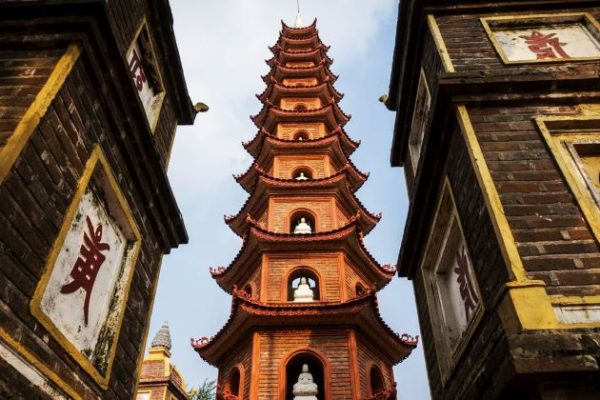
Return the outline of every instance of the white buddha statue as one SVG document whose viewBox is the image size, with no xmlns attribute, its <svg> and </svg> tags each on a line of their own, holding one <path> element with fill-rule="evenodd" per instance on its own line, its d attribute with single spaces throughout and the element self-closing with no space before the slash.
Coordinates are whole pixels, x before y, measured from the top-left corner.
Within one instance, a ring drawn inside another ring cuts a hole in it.
<svg viewBox="0 0 600 400">
<path fill-rule="evenodd" d="M 299 221 L 295 227 L 293 233 L 296 234 L 310 234 L 312 233 L 312 229 L 304 217 L 301 217 Z"/>
<path fill-rule="evenodd" d="M 295 180 L 300 181 L 308 180 L 309 178 L 305 175 L 303 171 L 301 171 L 297 177 L 296 176 Z"/>
<path fill-rule="evenodd" d="M 297 383 L 294 384 L 292 392 L 294 396 L 294 400 L 318 400 L 316 396 L 318 393 L 318 388 L 317 384 L 313 382 L 313 375 L 309 372 L 308 365 L 304 364 L 302 367 L 302 371 L 299 376 Z"/>
<path fill-rule="evenodd" d="M 298 286 L 294 291 L 294 302 L 310 302 L 314 301 L 314 292 L 310 287 L 305 277 L 301 277 Z"/>
</svg>

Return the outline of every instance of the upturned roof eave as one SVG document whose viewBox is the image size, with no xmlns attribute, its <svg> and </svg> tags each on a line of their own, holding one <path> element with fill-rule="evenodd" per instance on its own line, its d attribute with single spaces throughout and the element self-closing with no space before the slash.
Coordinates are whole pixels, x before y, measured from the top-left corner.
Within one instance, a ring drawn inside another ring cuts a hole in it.
<svg viewBox="0 0 600 400">
<path fill-rule="evenodd" d="M 322 122 L 326 123 L 328 130 L 333 131 L 338 125 L 344 127 L 351 117 L 351 115 L 346 115 L 340 108 L 338 104 L 334 102 L 329 103 L 320 108 L 303 111 L 299 111 L 283 109 L 271 104 L 267 103 L 257 115 L 250 117 L 258 129 L 264 128 L 267 131 L 271 131 L 278 123 L 293 122 L 297 122 L 299 119 L 304 122 Z"/>
<path fill-rule="evenodd" d="M 366 235 L 373 229 L 380 220 L 381 216 L 370 212 L 355 195 L 351 189 L 348 175 L 352 168 L 344 168 L 337 173 L 325 178 L 308 180 L 299 182 L 294 180 L 277 178 L 262 174 L 257 175 L 257 182 L 251 195 L 244 204 L 238 213 L 225 219 L 226 223 L 238 236 L 242 237 L 247 228 L 245 215 L 253 215 L 256 219 L 259 213 L 265 210 L 269 197 L 275 195 L 294 194 L 301 189 L 303 195 L 312 195 L 311 190 L 315 191 L 314 195 L 334 195 L 339 199 L 346 210 L 352 213 L 351 209 L 360 214 L 360 220 L 361 228 Z M 324 189 L 335 189 L 332 191 L 324 191 Z"/>
<path fill-rule="evenodd" d="M 332 84 L 328 82 L 324 82 L 313 85 L 296 87 L 289 87 L 281 84 L 275 83 L 268 85 L 264 91 L 256 96 L 263 106 L 269 102 L 272 104 L 277 104 L 279 100 L 287 96 L 292 97 L 319 96 L 319 97 L 323 103 L 329 103 L 332 98 L 335 102 L 339 102 L 343 99 L 344 95 L 336 90 Z"/>
<path fill-rule="evenodd" d="M 310 244 L 312 252 L 330 251 L 343 251 L 352 260 L 354 264 L 362 267 L 364 272 L 378 289 L 385 287 L 395 275 L 395 268 L 380 265 L 366 248 L 363 241 L 363 234 L 356 217 L 352 217 L 348 224 L 335 230 L 315 233 L 308 235 L 297 235 L 285 233 L 277 233 L 268 231 L 258 226 L 255 220 L 248 221 L 249 227 L 245 233 L 242 247 L 228 267 L 220 267 L 215 270 L 211 269 L 211 274 L 221 288 L 230 294 L 237 278 L 248 271 L 243 270 L 243 266 L 251 265 L 251 260 L 260 260 L 260 254 L 269 251 L 290 250 L 289 246 L 295 250 L 302 251 L 302 243 Z"/>
<path fill-rule="evenodd" d="M 327 330 L 338 326 L 341 329 L 355 329 L 371 337 L 378 338 L 374 341 L 378 346 L 380 351 L 387 355 L 395 365 L 408 357 L 417 344 L 417 340 L 406 334 L 401 336 L 394 332 L 382 319 L 375 294 L 371 293 L 344 302 L 336 303 L 315 302 L 311 303 L 287 303 L 263 304 L 235 290 L 233 297 L 230 315 L 227 322 L 212 339 L 203 338 L 202 342 L 192 340 L 192 348 L 208 363 L 215 365 L 228 353 L 228 349 L 234 344 L 240 341 L 249 330 L 266 329 L 275 326 L 279 329 L 286 327 L 292 329 L 298 326 L 322 328 L 323 316 L 328 318 Z"/>
<path fill-rule="evenodd" d="M 343 136 L 339 131 L 334 134 L 325 136 L 318 139 L 302 141 L 283 140 L 266 133 L 261 145 L 258 155 L 253 162 L 245 172 L 238 175 L 234 175 L 235 180 L 241 185 L 244 190 L 251 194 L 253 190 L 256 181 L 257 175 L 265 170 L 264 166 L 268 165 L 275 155 L 279 154 L 299 152 L 302 150 L 313 150 L 319 148 L 329 150 L 320 154 L 328 154 L 341 168 L 349 164 L 352 174 L 352 190 L 357 191 L 368 178 L 369 174 L 361 171 L 351 160 L 348 153 L 342 148 L 342 144 L 340 140 Z"/>
</svg>

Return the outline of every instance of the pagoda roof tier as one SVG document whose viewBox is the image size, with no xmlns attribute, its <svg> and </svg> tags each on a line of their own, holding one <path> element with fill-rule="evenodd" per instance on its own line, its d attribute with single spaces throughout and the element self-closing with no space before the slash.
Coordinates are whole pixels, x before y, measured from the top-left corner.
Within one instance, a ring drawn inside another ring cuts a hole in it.
<svg viewBox="0 0 600 400">
<path fill-rule="evenodd" d="M 303 27 L 293 27 L 289 26 L 281 19 L 282 29 L 280 35 L 288 38 L 297 39 L 304 39 L 313 35 L 318 34 L 318 30 L 316 28 L 317 22 L 316 17 L 311 24 L 307 26 Z"/>
<path fill-rule="evenodd" d="M 324 44 L 320 38 L 317 31 L 311 35 L 301 38 L 295 38 L 284 36 L 281 32 L 276 44 L 268 48 L 277 56 L 279 51 L 284 51 L 288 50 L 291 46 L 298 47 L 308 47 L 315 48 L 321 44 L 327 52 L 330 48 L 330 46 Z"/>
<path fill-rule="evenodd" d="M 338 170 L 346 169 L 351 191 L 357 191 L 368 178 L 369 174 L 359 170 L 350 159 L 346 156 L 341 147 L 337 135 L 329 135 L 319 140 L 309 141 L 294 141 L 282 140 L 271 137 L 265 137 L 259 155 L 247 171 L 240 175 L 233 175 L 237 182 L 249 193 L 253 193 L 259 174 L 266 174 L 264 166 L 270 165 L 273 157 L 278 154 L 298 154 L 302 155 L 308 152 L 312 155 L 324 154 L 329 156 Z"/>
<path fill-rule="evenodd" d="M 205 361 L 215 366 L 242 340 L 252 331 L 276 329 L 280 332 L 297 329 L 325 330 L 338 329 L 355 329 L 363 335 L 395 364 L 407 358 L 418 343 L 418 339 L 406 334 L 400 335 L 393 331 L 384 321 L 381 316 L 375 292 L 368 292 L 364 295 L 342 303 L 321 302 L 264 304 L 235 289 L 229 319 L 220 331 L 210 339 L 205 337 L 197 340 L 191 339 L 192 347 Z M 327 321 L 325 327 L 322 321 Z"/>
<path fill-rule="evenodd" d="M 320 108 L 302 111 L 283 109 L 274 105 L 267 101 L 261 110 L 257 115 L 250 117 L 258 129 L 263 128 L 271 133 L 278 123 L 295 123 L 300 122 L 305 123 L 322 122 L 326 124 L 327 128 L 331 131 L 335 130 L 339 126 L 343 127 L 352 117 L 344 113 L 336 102 L 332 102 Z"/>
<path fill-rule="evenodd" d="M 321 60 L 325 60 L 325 65 L 330 66 L 334 60 L 327 55 L 327 49 L 324 45 L 320 44 L 315 49 L 303 50 L 286 50 L 279 48 L 277 52 L 274 53 L 274 57 L 266 61 L 269 66 L 273 67 L 277 62 L 281 65 L 285 65 L 286 62 L 298 62 L 311 61 L 315 64 L 320 64 Z"/>
<path fill-rule="evenodd" d="M 284 144 L 303 146 L 307 146 L 308 149 L 312 144 L 318 147 L 324 142 L 330 143 L 329 141 L 334 136 L 336 136 L 345 155 L 348 157 L 359 147 L 360 141 L 352 140 L 341 126 L 339 126 L 333 131 L 324 137 L 312 139 L 308 139 L 301 141 L 295 140 L 281 139 L 261 128 L 250 141 L 243 143 L 244 148 L 256 159 L 259 155 L 263 147 L 263 142 L 267 137 L 273 142 L 280 142 Z"/>
<path fill-rule="evenodd" d="M 233 286 L 249 278 L 261 261 L 262 253 L 304 253 L 308 250 L 312 253 L 322 253 L 343 252 L 354 265 L 361 269 L 367 280 L 371 282 L 377 289 L 381 289 L 388 284 L 395 274 L 395 268 L 388 265 L 382 266 L 378 263 L 365 247 L 363 240 L 363 234 L 357 217 L 352 217 L 347 225 L 335 230 L 301 235 L 270 232 L 260 227 L 255 220 L 247 216 L 248 229 L 245 234 L 242 247 L 228 267 L 211 268 L 210 272 L 220 286 L 228 293 L 232 293 Z"/>
<path fill-rule="evenodd" d="M 268 74 L 261 77 L 262 80 L 268 85 L 274 83 L 282 83 L 284 78 L 305 78 L 316 77 L 321 82 L 329 82 L 334 83 L 338 78 L 338 76 L 332 73 L 328 67 L 325 59 L 322 59 L 319 63 L 311 67 L 288 67 L 278 64 L 271 68 Z"/>
<path fill-rule="evenodd" d="M 328 103 L 331 101 L 337 102 L 341 101 L 344 95 L 336 90 L 330 83 L 322 83 L 314 85 L 290 87 L 277 83 L 269 85 L 261 94 L 255 95 L 263 104 L 269 101 L 274 104 L 278 104 L 282 97 L 319 97 L 323 103 Z"/>
<path fill-rule="evenodd" d="M 369 212 L 351 190 L 348 180 L 348 168 L 344 168 L 337 173 L 327 178 L 300 181 L 292 179 L 281 179 L 272 177 L 265 174 L 259 174 L 255 189 L 237 214 L 229 217 L 225 217 L 225 221 L 236 234 L 243 236 L 248 228 L 246 214 L 258 219 L 258 214 L 266 210 L 269 198 L 276 196 L 296 196 L 300 199 L 305 196 L 318 197 L 336 197 L 349 215 L 355 215 L 365 235 L 369 233 L 381 219 L 381 214 L 373 214 Z"/>
</svg>

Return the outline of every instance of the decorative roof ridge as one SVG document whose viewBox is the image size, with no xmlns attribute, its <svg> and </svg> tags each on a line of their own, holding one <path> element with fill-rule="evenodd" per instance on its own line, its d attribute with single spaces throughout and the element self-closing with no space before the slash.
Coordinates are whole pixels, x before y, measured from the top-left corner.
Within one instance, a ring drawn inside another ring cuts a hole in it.
<svg viewBox="0 0 600 400">
<path fill-rule="evenodd" d="M 267 85 L 263 92 L 255 95 L 260 102 L 264 103 L 263 98 L 268 98 L 273 90 L 277 87 L 280 91 L 295 90 L 304 90 L 308 91 L 312 89 L 321 89 L 322 87 L 326 87 L 330 89 L 332 93 L 340 99 L 336 101 L 341 101 L 344 97 L 344 93 L 338 91 L 328 80 L 324 82 L 320 82 L 316 84 L 310 85 L 306 85 L 294 87 L 290 86 L 286 86 L 277 82 L 271 85 Z"/>
<path fill-rule="evenodd" d="M 325 236 L 325 240 L 334 239 L 349 234 L 353 229 L 356 230 L 360 243 L 368 257 L 379 269 L 387 275 L 393 276 L 394 272 L 390 272 L 378 263 L 365 247 L 362 238 L 362 233 L 359 234 L 360 228 L 358 224 L 358 220 L 356 216 L 351 217 L 346 225 L 334 230 L 318 232 L 310 234 L 303 235 L 279 233 L 269 231 L 258 226 L 256 222 L 248 213 L 245 218 L 249 225 L 246 232 L 243 236 L 243 241 L 242 246 L 234 258 L 230 263 L 228 267 L 220 266 L 214 268 L 210 267 L 209 270 L 214 279 L 225 274 L 231 270 L 231 266 L 235 264 L 243 252 L 252 233 L 255 237 L 257 232 L 264 237 L 295 239 L 297 241 L 315 241 L 322 240 Z"/>
<path fill-rule="evenodd" d="M 279 66 L 286 68 L 298 70 L 316 67 L 314 66 L 319 66 L 323 64 L 328 67 L 332 65 L 334 61 L 333 59 L 329 57 L 325 53 L 325 55 L 321 57 L 319 61 L 313 65 L 309 66 L 290 66 L 286 65 L 283 61 L 277 58 L 273 57 L 269 59 L 265 60 L 265 63 L 272 68 Z M 295 62 L 293 61 L 286 61 L 289 62 Z M 301 62 L 303 61 L 298 61 Z"/>
<path fill-rule="evenodd" d="M 311 48 L 299 50 L 294 50 L 290 48 L 288 49 L 282 47 L 279 41 L 274 45 L 268 47 L 275 56 L 282 52 L 292 54 L 307 54 L 316 52 L 321 51 L 327 52 L 331 47 L 326 45 L 321 41 L 319 40 L 314 48 Z M 313 39 L 311 38 L 304 39 L 304 40 Z"/>
<path fill-rule="evenodd" d="M 246 171 L 240 174 L 232 174 L 234 179 L 239 183 L 244 177 L 250 173 L 252 169 L 256 169 L 259 173 L 264 171 L 259 165 L 258 167 L 256 160 L 254 160 L 254 162 L 250 165 Z"/>
<path fill-rule="evenodd" d="M 318 186 L 323 183 L 330 180 L 332 181 L 339 176 L 344 174 L 346 170 L 346 166 L 336 173 L 326 177 L 313 179 L 309 179 L 304 181 L 300 181 L 293 179 L 287 179 L 274 177 L 268 174 L 262 170 L 258 174 L 257 179 L 262 178 L 276 182 L 285 183 L 294 185 L 299 186 Z M 239 211 L 235 215 L 224 216 L 225 223 L 229 224 L 230 222 L 239 217 L 241 213 L 248 204 L 253 196 L 254 191 L 246 200 Z"/>
<path fill-rule="evenodd" d="M 302 116 L 319 114 L 326 112 L 328 108 L 332 108 L 333 112 L 338 111 L 342 115 L 343 119 L 342 121 L 337 121 L 339 125 L 343 126 L 351 120 L 352 116 L 351 114 L 346 114 L 333 99 L 330 99 L 329 103 L 318 108 L 302 110 L 291 110 L 282 108 L 273 104 L 267 100 L 257 115 L 250 115 L 250 118 L 257 127 L 261 129 L 262 125 L 258 121 L 264 113 L 268 113 L 268 110 L 273 110 L 284 114 Z M 266 119 L 266 116 L 262 117 Z"/>
<path fill-rule="evenodd" d="M 282 30 L 285 31 L 295 32 L 308 31 L 315 30 L 318 35 L 318 30 L 315 29 L 317 24 L 317 18 L 315 18 L 311 24 L 307 26 L 301 27 L 292 27 L 287 25 L 284 21 L 285 20 L 281 20 Z"/>
<path fill-rule="evenodd" d="M 323 142 L 330 141 L 333 137 L 337 137 L 340 142 L 340 146 L 345 156 L 349 159 L 350 155 L 359 147 L 361 143 L 360 141 L 356 141 L 349 137 L 342 127 L 338 125 L 338 127 L 328 134 L 321 137 L 300 141 L 292 139 L 284 139 L 270 133 L 262 127 L 257 132 L 253 138 L 247 142 L 243 142 L 243 146 L 255 159 L 259 157 L 264 145 L 264 138 L 284 144 L 304 145 L 311 144 L 317 144 L 322 141 Z M 254 145 L 262 139 L 257 151 L 252 152 L 250 148 Z M 350 149 L 346 150 L 341 142 L 347 143 L 346 147 L 350 147 Z"/>
<path fill-rule="evenodd" d="M 282 65 L 277 65 L 270 70 L 266 75 L 262 75 L 261 78 L 266 84 L 271 84 L 268 82 L 277 82 L 277 80 L 273 78 L 273 74 L 278 70 L 286 72 L 290 72 L 307 71 L 312 70 L 317 71 L 322 68 L 328 76 L 324 80 L 330 80 L 333 84 L 339 77 L 339 75 L 334 74 L 331 70 L 326 63 L 322 62 L 325 60 L 323 60 L 314 66 L 308 67 L 286 67 Z"/>
<path fill-rule="evenodd" d="M 243 290 L 238 290 L 235 285 L 232 294 L 232 302 L 228 319 L 219 331 L 212 337 L 202 337 L 198 339 L 190 338 L 190 344 L 200 355 L 204 360 L 201 351 L 217 341 L 223 335 L 228 331 L 240 307 L 244 305 L 252 309 L 267 312 L 279 312 L 284 313 L 289 312 L 295 315 L 303 311 L 332 310 L 350 308 L 358 306 L 371 307 L 374 315 L 383 330 L 387 332 L 398 344 L 410 348 L 408 352 L 399 362 L 405 359 L 418 344 L 418 336 L 414 337 L 405 333 L 401 334 L 394 331 L 383 319 L 380 312 L 376 292 L 372 290 L 367 290 L 362 296 L 358 296 L 343 302 L 309 302 L 269 303 L 262 303 L 255 300 Z"/>
</svg>

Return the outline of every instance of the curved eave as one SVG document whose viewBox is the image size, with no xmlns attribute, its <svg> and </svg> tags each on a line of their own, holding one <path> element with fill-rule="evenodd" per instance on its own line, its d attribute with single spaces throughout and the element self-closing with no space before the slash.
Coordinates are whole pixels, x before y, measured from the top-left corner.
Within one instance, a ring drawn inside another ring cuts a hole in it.
<svg viewBox="0 0 600 400">
<path fill-rule="evenodd" d="M 241 237 L 248 228 L 246 215 L 250 215 L 253 219 L 258 219 L 260 213 L 265 211 L 268 198 L 275 195 L 298 195 L 300 190 L 302 196 L 314 196 L 333 195 L 340 199 L 341 204 L 350 215 L 358 214 L 361 228 L 365 235 L 369 233 L 381 219 L 381 215 L 369 212 L 352 191 L 350 187 L 349 176 L 351 169 L 349 165 L 334 175 L 325 178 L 302 181 L 276 178 L 263 174 L 258 174 L 256 186 L 251 195 L 246 201 L 239 212 L 234 216 L 226 217 L 225 221 L 232 230 Z"/>
<path fill-rule="evenodd" d="M 282 27 L 281 34 L 283 36 L 292 39 L 301 39 L 312 36 L 319 33 L 316 27 L 317 21 L 316 17 L 311 24 L 307 26 L 303 27 L 294 27 L 288 26 L 282 19 L 281 22 Z"/>
<path fill-rule="evenodd" d="M 277 63 L 284 66 L 286 62 L 292 62 L 313 61 L 316 65 L 322 61 L 323 59 L 328 66 L 332 64 L 334 60 L 327 55 L 328 48 L 321 43 L 313 48 L 303 51 L 295 51 L 290 49 L 286 50 L 278 46 L 276 47 L 272 58 L 266 61 L 268 65 L 273 66 Z"/>
<path fill-rule="evenodd" d="M 327 51 L 330 49 L 330 46 L 325 44 L 321 39 L 317 31 L 315 31 L 312 35 L 306 36 L 302 38 L 293 38 L 285 36 L 280 32 L 277 42 L 273 46 L 269 46 L 269 50 L 274 54 L 277 55 L 276 52 L 280 50 L 286 51 L 291 47 L 304 47 L 311 46 L 316 47 L 321 44 Z"/>
<path fill-rule="evenodd" d="M 334 102 L 338 102 L 343 99 L 344 95 L 336 90 L 330 83 L 324 82 L 316 85 L 297 87 L 290 87 L 276 83 L 268 86 L 262 93 L 255 96 L 264 104 L 270 101 L 273 104 L 278 104 L 281 98 L 289 96 L 290 97 L 306 97 L 310 96 L 313 97 L 318 96 L 323 103 L 329 103 L 332 98 Z"/>
<path fill-rule="evenodd" d="M 251 119 L 258 128 L 263 128 L 268 131 L 272 131 L 276 127 L 278 123 L 311 122 L 324 122 L 329 130 L 333 131 L 338 125 L 343 127 L 350 119 L 352 115 L 347 115 L 339 108 L 338 104 L 334 102 L 320 108 L 303 111 L 298 111 L 282 109 L 276 106 L 267 103 L 256 116 L 251 116 Z"/>
<path fill-rule="evenodd" d="M 220 267 L 216 270 L 211 269 L 211 274 L 216 281 L 226 292 L 231 293 L 234 284 L 247 274 L 251 273 L 250 267 L 260 262 L 260 255 L 264 252 L 284 251 L 289 252 L 302 252 L 309 248 L 311 252 L 320 252 L 343 251 L 354 264 L 363 270 L 368 279 L 379 289 L 387 285 L 395 273 L 395 268 L 387 266 L 381 266 L 365 247 L 359 223 L 354 216 L 347 225 L 336 230 L 305 235 L 286 234 L 270 232 L 258 226 L 255 220 L 249 219 L 248 223 L 249 227 L 245 234 L 242 247 L 228 267 Z"/>
<path fill-rule="evenodd" d="M 274 141 L 278 141 L 283 143 L 296 144 L 300 145 L 301 142 L 294 140 L 288 140 L 279 138 L 271 134 L 264 129 L 260 129 L 254 137 L 254 138 L 247 142 L 243 143 L 243 147 L 255 158 L 259 157 L 264 142 L 266 138 L 272 139 Z M 345 153 L 348 158 L 360 145 L 360 141 L 355 141 L 350 138 L 342 127 L 340 125 L 328 135 L 321 138 L 311 139 L 303 141 L 303 145 L 307 143 L 312 143 L 317 144 L 321 141 L 335 135 L 339 136 L 339 140 L 344 153 Z"/>
<path fill-rule="evenodd" d="M 307 78 L 314 77 L 323 82 L 329 81 L 333 83 L 338 79 L 337 75 L 333 74 L 323 59 L 319 64 L 309 67 L 287 67 L 278 64 L 269 71 L 269 73 L 260 78 L 267 84 L 270 84 L 274 82 L 281 83 L 286 78 Z"/>
<path fill-rule="evenodd" d="M 311 327 L 316 330 L 323 329 L 323 320 L 327 321 L 326 329 L 338 327 L 344 329 L 352 327 L 373 340 L 380 351 L 387 355 L 394 365 L 407 358 L 418 344 L 418 338 L 413 338 L 406 334 L 400 335 L 394 332 L 382 319 L 375 293 L 368 293 L 364 296 L 340 303 L 315 302 L 311 303 L 286 303 L 264 304 L 248 297 L 236 290 L 233 295 L 231 310 L 228 320 L 218 333 L 211 339 L 204 338 L 199 341 L 192 340 L 192 347 L 205 361 L 216 366 L 231 347 L 256 329 L 265 329 L 276 326 L 279 330 Z"/>
<path fill-rule="evenodd" d="M 325 137 L 313 140 L 300 141 L 282 140 L 265 133 L 258 155 L 251 166 L 242 174 L 234 176 L 236 181 L 249 193 L 253 192 L 258 174 L 266 172 L 263 166 L 269 165 L 274 155 L 279 154 L 304 154 L 308 151 L 315 155 L 314 150 L 322 149 L 321 154 L 328 154 L 339 165 L 341 169 L 348 166 L 350 174 L 349 179 L 353 191 L 358 190 L 370 175 L 359 170 L 347 155 L 342 146 L 342 141 L 338 140 L 342 137 L 340 131 L 334 134 L 325 136 Z"/>
</svg>

